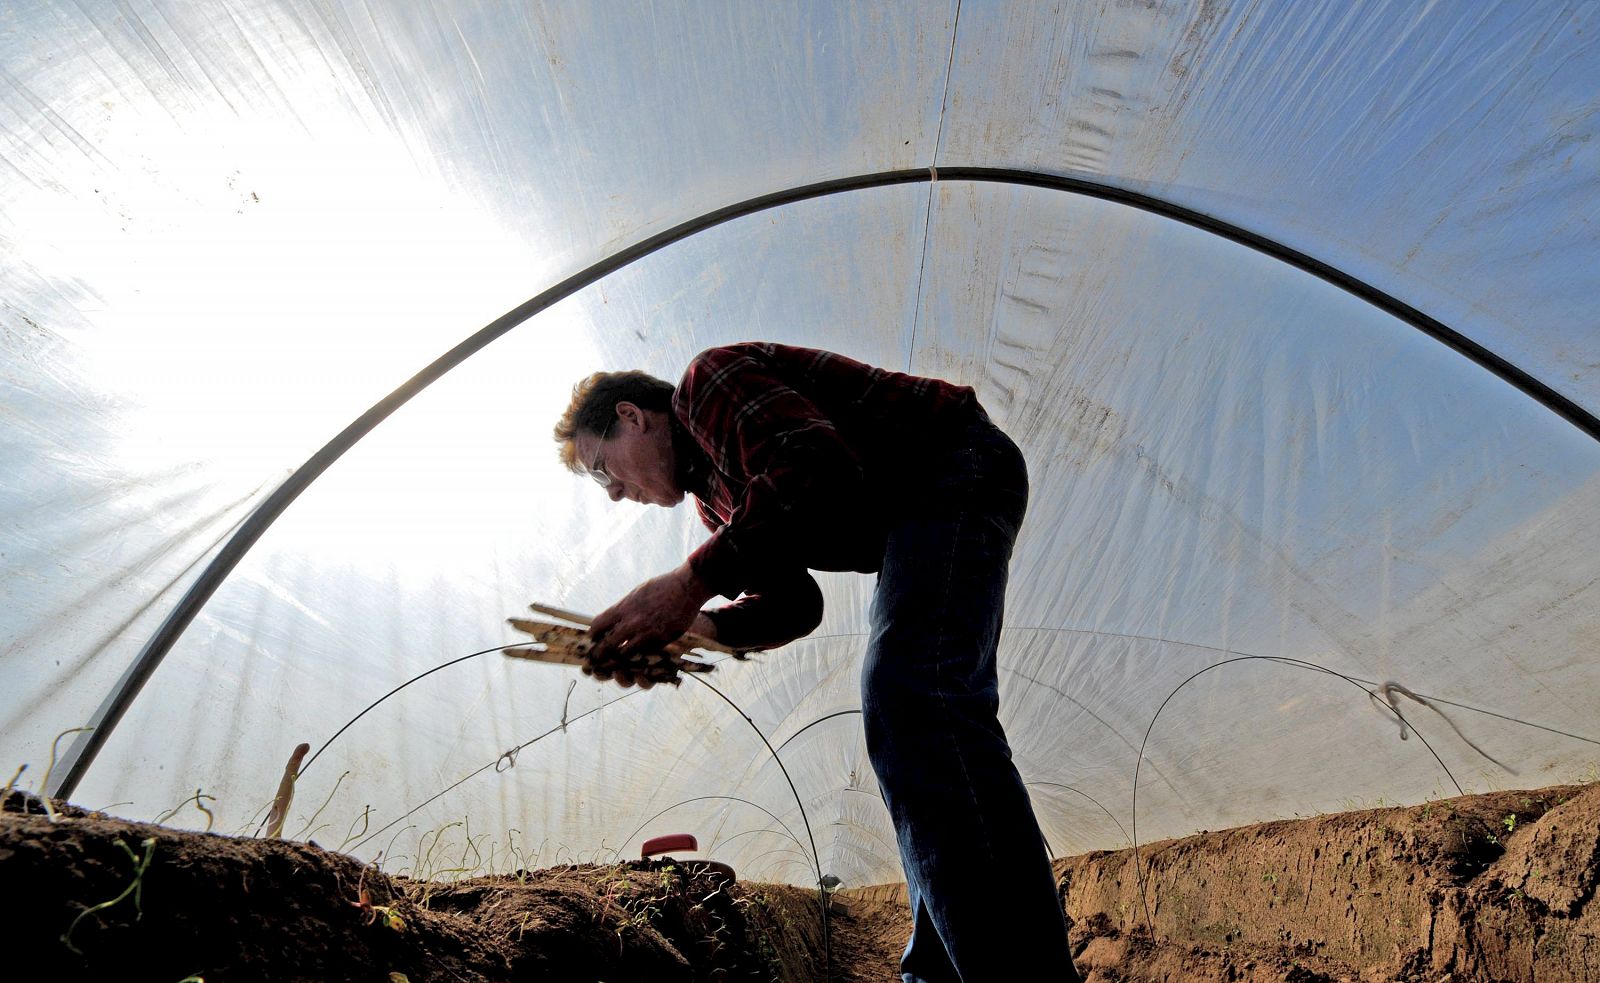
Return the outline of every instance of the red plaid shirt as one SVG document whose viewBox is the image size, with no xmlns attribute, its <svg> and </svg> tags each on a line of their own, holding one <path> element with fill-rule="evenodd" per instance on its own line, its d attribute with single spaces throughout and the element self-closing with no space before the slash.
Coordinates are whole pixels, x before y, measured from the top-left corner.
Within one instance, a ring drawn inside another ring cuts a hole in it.
<svg viewBox="0 0 1600 983">
<path fill-rule="evenodd" d="M 795 604 L 815 603 L 820 618 L 820 596 L 806 569 L 878 571 L 896 498 L 906 494 L 920 452 L 943 433 L 972 419 L 979 408 L 972 388 L 873 367 L 830 352 L 768 343 L 744 343 L 707 350 L 691 361 L 673 397 L 680 476 L 713 536 L 690 556 L 691 567 L 714 591 L 741 602 L 712 614 L 725 641 L 742 646 L 795 620 Z"/>
</svg>

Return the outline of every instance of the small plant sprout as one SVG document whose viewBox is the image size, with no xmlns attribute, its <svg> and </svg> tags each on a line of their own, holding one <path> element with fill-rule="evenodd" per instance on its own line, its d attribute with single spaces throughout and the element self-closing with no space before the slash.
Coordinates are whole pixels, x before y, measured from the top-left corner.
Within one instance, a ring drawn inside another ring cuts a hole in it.
<svg viewBox="0 0 1600 983">
<path fill-rule="evenodd" d="M 1516 813 L 1509 813 L 1501 822 L 1508 833 L 1514 832 L 1517 822 Z"/>
<path fill-rule="evenodd" d="M 198 810 L 206 816 L 205 832 L 211 832 L 214 820 L 214 815 L 204 804 L 203 800 L 208 799 L 216 802 L 216 796 L 202 795 L 202 789 L 197 788 L 195 793 L 181 802 L 176 806 L 153 820 L 153 824 L 160 825 L 175 815 L 185 806 L 193 802 Z"/>
<path fill-rule="evenodd" d="M 358 899 L 350 904 L 359 909 L 366 915 L 366 924 L 373 925 L 381 920 L 386 927 L 398 932 L 403 932 L 406 928 L 405 922 L 392 905 L 381 905 L 372 903 L 371 895 L 364 883 L 368 868 L 363 867 L 358 883 Z"/>
<path fill-rule="evenodd" d="M 5 786 L 3 791 L 0 791 L 0 803 L 3 803 L 10 795 L 18 780 L 27 767 L 27 763 L 23 763 L 17 770 Z"/>
<path fill-rule="evenodd" d="M 358 819 L 352 821 L 347 837 L 340 844 L 337 849 L 341 850 L 351 842 L 365 835 L 369 826 L 371 810 L 371 805 L 367 803 Z M 355 831 L 355 821 L 361 822 L 361 828 L 359 832 Z"/>
<path fill-rule="evenodd" d="M 119 839 L 115 842 L 129 857 L 135 864 L 133 881 L 116 897 L 88 908 L 76 917 L 66 932 L 61 936 L 61 940 L 74 954 L 83 954 L 71 941 L 71 936 L 80 922 L 91 914 L 111 908 L 125 899 L 131 894 L 134 899 L 137 920 L 142 918 L 142 879 L 150 864 L 157 840 L 152 837 L 143 840 L 141 844 L 144 848 L 143 858 L 139 857 L 126 843 Z"/>
<path fill-rule="evenodd" d="M 418 844 L 419 858 L 416 867 L 416 877 L 420 880 L 436 880 L 436 869 L 433 859 L 434 852 L 438 847 L 443 835 L 451 829 L 458 826 L 464 826 L 463 822 L 452 822 L 432 831 L 424 832 L 419 839 Z M 433 834 L 433 840 L 424 853 L 422 843 L 427 840 L 429 832 Z"/>
<path fill-rule="evenodd" d="M 332 800 L 344 778 L 351 773 L 347 770 L 341 774 L 321 806 L 312 815 L 305 825 L 294 838 L 295 840 L 309 839 L 319 827 L 313 826 L 317 819 Z"/>
<path fill-rule="evenodd" d="M 414 823 L 404 827 L 393 835 L 383 851 L 380 851 L 379 856 L 384 862 L 388 862 L 394 858 L 393 851 L 394 845 L 398 838 L 406 832 L 417 828 Z"/>
<path fill-rule="evenodd" d="M 54 739 L 51 746 L 51 751 L 47 766 L 40 784 L 40 791 L 39 798 L 51 822 L 59 821 L 59 816 L 54 809 L 52 799 L 48 793 L 50 777 L 55 764 L 60 740 L 69 734 L 91 731 L 95 728 L 88 726 L 67 729 L 61 732 Z"/>
</svg>

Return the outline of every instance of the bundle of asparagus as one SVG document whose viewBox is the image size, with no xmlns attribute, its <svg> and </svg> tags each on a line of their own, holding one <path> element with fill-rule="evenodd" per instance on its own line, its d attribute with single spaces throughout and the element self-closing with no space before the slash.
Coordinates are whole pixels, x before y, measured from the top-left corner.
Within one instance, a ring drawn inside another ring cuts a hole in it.
<svg viewBox="0 0 1600 983">
<path fill-rule="evenodd" d="M 663 682 L 680 685 L 682 672 L 711 672 L 715 664 L 705 661 L 704 652 L 721 652 L 743 657 L 743 653 L 693 634 L 686 634 L 658 651 L 632 653 L 600 666 L 592 663 L 590 657 L 594 644 L 588 633 L 590 619 L 580 614 L 533 603 L 529 609 L 549 620 L 510 618 L 508 624 L 533 637 L 529 647 L 505 650 L 505 655 L 514 658 L 581 667 L 585 673 L 604 679 L 615 677 L 624 685 L 638 684 L 645 688 Z"/>
</svg>

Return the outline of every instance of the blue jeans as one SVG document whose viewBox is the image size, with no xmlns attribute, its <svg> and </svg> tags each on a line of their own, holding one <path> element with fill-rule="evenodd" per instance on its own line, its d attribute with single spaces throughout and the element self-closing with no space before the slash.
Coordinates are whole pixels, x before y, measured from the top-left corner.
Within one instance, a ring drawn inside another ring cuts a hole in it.
<svg viewBox="0 0 1600 983">
<path fill-rule="evenodd" d="M 1065 925 L 1043 839 L 998 718 L 996 659 L 1009 559 L 1028 501 L 1026 465 L 1014 442 L 982 416 L 926 456 L 927 468 L 906 474 L 904 510 L 891 531 L 871 606 L 871 633 L 862 679 L 862 703 L 868 752 L 896 830 L 914 923 L 913 934 L 900 962 L 905 983 L 982 983 L 1021 979 L 1076 982 Z"/>
</svg>

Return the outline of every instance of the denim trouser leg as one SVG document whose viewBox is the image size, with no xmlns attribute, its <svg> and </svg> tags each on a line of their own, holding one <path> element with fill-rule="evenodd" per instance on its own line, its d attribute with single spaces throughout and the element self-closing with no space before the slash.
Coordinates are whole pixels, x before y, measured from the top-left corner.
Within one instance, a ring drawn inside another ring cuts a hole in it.
<svg viewBox="0 0 1600 983">
<path fill-rule="evenodd" d="M 930 461 L 929 479 L 908 490 L 906 514 L 891 532 L 872 604 L 870 641 L 861 683 L 868 751 L 895 826 L 908 887 L 915 930 L 900 965 L 906 983 L 982 983 L 1011 979 L 1075 981 L 1067 935 L 1040 831 L 998 719 L 996 657 L 1009 559 L 1027 500 L 1026 471 L 1020 453 L 1006 436 L 984 420 Z"/>
</svg>

